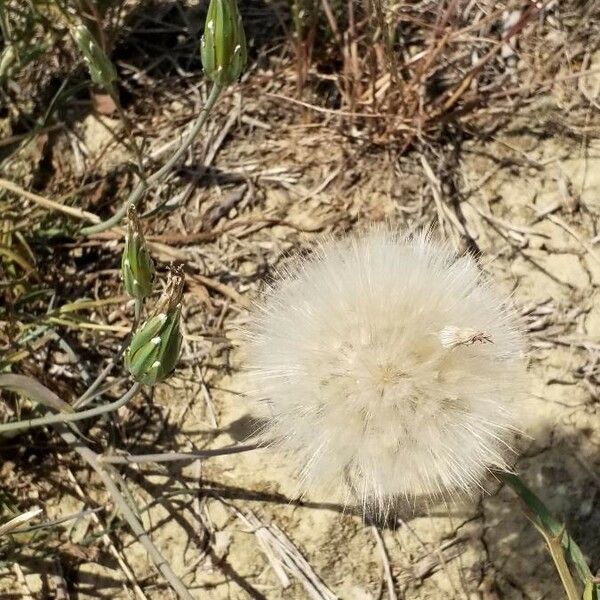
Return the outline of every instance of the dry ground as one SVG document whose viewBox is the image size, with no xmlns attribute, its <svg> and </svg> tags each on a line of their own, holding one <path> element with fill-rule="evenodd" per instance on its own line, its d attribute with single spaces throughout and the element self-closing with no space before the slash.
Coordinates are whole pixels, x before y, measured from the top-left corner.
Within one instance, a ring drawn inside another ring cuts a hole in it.
<svg viewBox="0 0 600 600">
<path fill-rule="evenodd" d="M 462 251 L 476 251 L 483 268 L 515 296 L 530 347 L 529 391 L 523 408 L 516 469 L 565 521 L 597 570 L 600 566 L 600 428 L 599 424 L 600 330 L 600 142 L 598 112 L 600 77 L 586 79 L 588 102 L 581 109 L 578 81 L 559 82 L 486 139 L 451 137 L 443 145 L 399 155 L 396 148 L 369 143 L 368 135 L 334 113 L 324 114 L 265 93 L 265 72 L 253 72 L 243 85 L 229 90 L 182 172 L 147 202 L 150 208 L 169 195 L 174 208 L 168 217 L 151 220 L 149 233 L 162 268 L 172 260 L 183 262 L 189 275 L 184 304 L 187 339 L 178 376 L 118 412 L 118 438 L 108 440 L 101 421 L 88 432 L 90 439 L 136 453 L 213 448 L 243 442 L 252 431 L 237 327 L 246 320 L 249 305 L 274 267 L 291 251 L 307 250 L 321 235 L 359 229 L 375 221 L 406 229 L 432 226 Z M 294 477 L 283 456 L 258 450 L 194 463 L 124 467 L 137 506 L 147 508 L 142 517 L 153 538 L 197 598 L 218 599 L 340 598 L 344 600 L 456 598 L 559 599 L 564 594 L 540 537 L 519 512 L 510 491 L 490 480 L 488 495 L 447 505 L 421 504 L 374 526 L 337 498 L 293 499 Z M 0 578 L 1 598 L 56 597 L 63 578 L 76 598 L 170 598 L 171 594 L 125 526 L 112 523 L 105 537 L 89 543 L 110 521 L 110 512 L 82 518 L 43 554 L 3 568 Z M 4 485 L 29 487 L 32 503 L 43 504 L 49 518 L 82 510 L 92 498 L 102 506 L 107 498 L 96 480 L 59 447 L 57 463 L 33 444 L 24 462 L 4 452 Z M 106 128 L 119 128 L 117 120 L 89 115 L 54 141 L 49 157 L 53 170 L 71 176 L 93 164 L 107 184 L 87 206 L 119 193 L 124 155 Z M 139 128 L 152 134 L 152 148 L 159 148 L 185 126 L 201 101 L 200 92 L 190 86 L 184 95 L 164 93 Z M 93 294 L 115 294 L 119 239 L 99 236 L 68 250 L 86 263 L 100 259 L 104 269 Z M 82 343 L 110 350 L 109 338 L 91 332 Z M 126 325 L 131 311 L 116 309 L 105 318 L 113 325 Z M 26 174 L 10 174 L 25 188 L 36 173 L 35 155 Z M 56 177 L 47 194 L 57 196 L 61 185 Z M 589 65 L 600 68 L 600 54 Z"/>
</svg>

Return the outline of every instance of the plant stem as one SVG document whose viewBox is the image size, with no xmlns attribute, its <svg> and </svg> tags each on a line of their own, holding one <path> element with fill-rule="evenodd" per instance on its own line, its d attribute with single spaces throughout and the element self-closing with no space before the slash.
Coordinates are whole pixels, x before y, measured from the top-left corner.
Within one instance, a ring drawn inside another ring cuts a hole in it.
<svg viewBox="0 0 600 600">
<path fill-rule="evenodd" d="M 134 302 L 134 322 L 132 328 L 132 334 L 136 330 L 141 318 L 141 314 L 142 308 L 143 303 L 141 299 L 135 297 Z"/>
<path fill-rule="evenodd" d="M 115 356 L 112 356 L 105 368 L 99 373 L 97 377 L 82 395 L 73 403 L 72 407 L 75 409 L 81 408 L 87 405 L 94 398 L 94 394 L 109 374 L 117 362 L 123 355 L 129 344 L 131 338 L 131 334 L 129 334 L 119 348 Z"/>
<path fill-rule="evenodd" d="M 212 87 L 208 98 L 205 105 L 198 116 L 192 128 L 171 157 L 161 168 L 145 180 L 140 180 L 126 201 L 116 212 L 112 217 L 95 225 L 85 227 L 80 231 L 84 235 L 92 235 L 106 230 L 118 224 L 126 213 L 128 205 L 132 204 L 136 207 L 148 189 L 155 185 L 173 168 L 188 149 L 205 123 L 210 111 L 214 106 L 222 90 L 222 86 L 215 83 Z"/>
<path fill-rule="evenodd" d="M 105 368 L 99 373 L 97 377 L 88 388 L 72 405 L 74 409 L 80 408 L 88 404 L 93 398 L 94 393 L 109 374 L 114 366 L 121 358 L 129 345 L 133 334 L 137 328 L 140 321 L 143 301 L 137 298 L 134 301 L 134 320 L 130 332 L 122 342 L 115 356 L 111 358 Z"/>
<path fill-rule="evenodd" d="M 186 600 L 193 600 L 191 594 L 183 583 L 172 570 L 169 564 L 148 536 L 143 526 L 110 476 L 98 461 L 98 455 L 82 443 L 73 433 L 66 429 L 65 424 L 59 424 L 57 429 L 61 436 L 96 472 L 101 478 L 106 488 L 120 512 L 131 528 L 138 540 L 145 549 L 158 570 L 165 578 L 181 599 Z M 113 475 L 119 479 L 119 484 L 124 487 L 125 483 L 117 472 Z"/>
<path fill-rule="evenodd" d="M 131 528 L 140 543 L 144 548 L 159 571 L 182 600 L 194 600 L 190 593 L 179 577 L 173 572 L 170 565 L 155 546 L 142 525 L 111 477 L 100 463 L 98 455 L 90 449 L 68 429 L 64 423 L 55 424 L 56 429 L 63 439 L 97 472 L 120 512 Z M 69 406 L 50 390 L 35 380 L 21 375 L 0 375 L 0 387 L 7 387 L 15 389 L 29 397 L 30 399 L 46 406 L 55 406 L 59 404 Z M 126 486 L 120 474 L 114 472 L 114 477 L 118 479 L 119 485 Z"/>
<path fill-rule="evenodd" d="M 561 542 L 561 537 L 554 537 L 545 535 L 545 533 L 540 530 L 540 532 L 545 539 L 550 553 L 552 557 L 564 588 L 567 595 L 568 600 L 579 600 L 580 596 L 566 561 Z"/>
<path fill-rule="evenodd" d="M 218 456 L 234 454 L 250 451 L 260 448 L 260 445 L 240 445 L 238 446 L 230 446 L 222 448 L 201 450 L 196 452 L 180 453 L 175 452 L 137 455 L 100 455 L 98 460 L 102 463 L 107 464 L 151 463 L 158 463 L 180 461 L 194 460 Z"/>
<path fill-rule="evenodd" d="M 523 503 L 523 512 L 545 539 L 550 553 L 553 559 L 569 600 L 578 600 L 580 597 L 565 559 L 565 553 L 575 568 L 579 578 L 584 586 L 594 584 L 591 571 L 580 548 L 567 532 L 565 526 L 554 517 L 539 497 L 534 494 L 518 475 L 498 470 L 493 473 L 503 482 L 510 486 Z"/>
<path fill-rule="evenodd" d="M 49 415 L 43 417 L 0 424 L 0 433 L 4 433 L 8 432 L 61 423 L 73 422 L 85 419 L 116 410 L 127 403 L 131 398 L 135 396 L 141 387 L 141 383 L 135 383 L 121 398 L 113 402 L 80 412 L 61 412 L 57 414 Z M 8 385 L 2 386 L 3 379 L 0 375 L 0 387 L 13 387 Z"/>
</svg>

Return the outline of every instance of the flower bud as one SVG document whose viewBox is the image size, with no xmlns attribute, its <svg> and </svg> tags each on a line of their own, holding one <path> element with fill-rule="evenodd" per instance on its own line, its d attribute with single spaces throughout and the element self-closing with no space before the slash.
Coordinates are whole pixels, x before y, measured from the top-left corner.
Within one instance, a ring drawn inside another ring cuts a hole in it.
<svg viewBox="0 0 600 600">
<path fill-rule="evenodd" d="M 78 25 L 73 32 L 73 36 L 83 56 L 89 70 L 92 81 L 97 84 L 105 88 L 110 88 L 117 79 L 117 74 L 114 65 L 88 29 L 83 25 Z"/>
<path fill-rule="evenodd" d="M 141 299 L 152 294 L 154 271 L 154 265 L 148 250 L 134 205 L 132 203 L 128 209 L 128 225 L 121 265 L 124 288 L 131 297 Z"/>
<path fill-rule="evenodd" d="M 208 10 L 204 34 L 201 41 L 201 58 L 206 75 L 217 84 L 227 85 L 237 80 L 240 76 L 245 66 L 247 58 L 246 40 L 242 20 L 235 0 L 211 0 Z"/>
<path fill-rule="evenodd" d="M 135 380 L 147 385 L 153 385 L 167 378 L 175 368 L 179 358 L 182 340 L 180 328 L 181 301 L 184 280 L 180 274 L 174 274 L 168 283 L 165 293 L 159 302 L 154 315 L 142 324 L 134 335 L 125 355 L 125 365 Z"/>
</svg>

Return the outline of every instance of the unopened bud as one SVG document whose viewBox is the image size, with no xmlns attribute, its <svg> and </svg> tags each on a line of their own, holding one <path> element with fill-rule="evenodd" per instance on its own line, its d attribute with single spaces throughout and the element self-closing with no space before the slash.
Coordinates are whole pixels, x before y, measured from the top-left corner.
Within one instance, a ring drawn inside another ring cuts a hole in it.
<svg viewBox="0 0 600 600">
<path fill-rule="evenodd" d="M 125 354 L 125 365 L 135 380 L 147 385 L 153 385 L 167 378 L 175 368 L 179 358 L 182 340 L 180 328 L 181 302 L 184 280 L 180 274 L 173 274 L 153 316 L 143 323 L 134 335 Z"/>
<path fill-rule="evenodd" d="M 121 266 L 124 288 L 131 297 L 141 299 L 152 294 L 154 274 L 154 265 L 148 250 L 134 205 L 130 205 L 128 209 L 128 226 Z"/>
<path fill-rule="evenodd" d="M 79 25 L 73 31 L 73 36 L 83 56 L 89 71 L 93 82 L 105 88 L 110 88 L 117 79 L 117 74 L 114 65 L 88 29 L 83 25 Z"/>
<path fill-rule="evenodd" d="M 247 58 L 247 51 L 245 34 L 241 16 L 235 0 L 211 0 L 208 10 L 204 34 L 201 41 L 201 58 L 206 75 L 217 84 L 227 85 L 237 80 L 240 76 L 246 64 Z"/>
</svg>

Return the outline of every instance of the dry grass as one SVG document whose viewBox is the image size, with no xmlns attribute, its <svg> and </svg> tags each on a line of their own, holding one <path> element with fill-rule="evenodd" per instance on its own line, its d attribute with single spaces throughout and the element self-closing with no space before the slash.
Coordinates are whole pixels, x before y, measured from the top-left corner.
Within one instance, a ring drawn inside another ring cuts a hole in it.
<svg viewBox="0 0 600 600">
<path fill-rule="evenodd" d="M 147 235 L 162 274 L 173 261 L 186 271 L 184 352 L 177 377 L 102 420 L 87 423 L 82 431 L 98 453 L 190 452 L 234 443 L 245 436 L 226 390 L 238 370 L 236 329 L 261 283 L 291 250 L 307 250 L 317 235 L 342 232 L 367 222 L 389 219 L 409 229 L 434 225 L 462 251 L 473 250 L 494 275 L 512 285 L 517 266 L 522 277 L 522 310 L 529 333 L 534 367 L 544 372 L 544 392 L 562 420 L 575 419 L 583 433 L 561 438 L 585 466 L 576 479 L 597 490 L 592 452 L 598 433 L 593 418 L 600 384 L 598 340 L 586 330 L 598 284 L 600 207 L 564 164 L 573 152 L 596 167 L 594 142 L 600 137 L 597 82 L 600 8 L 596 2 L 371 2 L 313 1 L 316 17 L 295 25 L 287 3 L 251 1 L 242 3 L 253 57 L 241 84 L 229 88 L 184 164 L 145 199 Z M 81 239 L 81 220 L 38 199 L 107 218 L 121 203 L 135 182 L 126 133 L 111 103 L 88 83 L 87 74 L 59 19 L 50 19 L 52 3 L 35 2 L 32 15 L 21 2 L 7 2 L 13 34 L 37 51 L 23 56 L 0 88 L 0 171 L 13 188 L 0 184 L 0 370 L 31 375 L 71 403 L 112 359 L 130 326 L 134 309 L 123 299 L 118 274 L 121 234 L 116 230 Z M 174 520 L 186 534 L 189 551 L 179 569 L 198 597 L 219 597 L 221 580 L 231 581 L 234 597 L 350 597 L 336 575 L 347 553 L 338 546 L 339 564 L 296 540 L 293 511 L 322 513 L 320 506 L 290 504 L 284 492 L 272 491 L 268 476 L 258 483 L 218 460 L 186 467 L 119 466 L 146 525 L 168 550 L 160 531 Z M 166 598 L 162 581 L 146 566 L 96 478 L 50 429 L 2 439 L 2 521 L 40 505 L 47 509 L 44 521 L 75 514 L 77 519 L 0 539 L 3 586 L 27 598 L 28 587 L 45 586 L 47 597 L 91 596 L 118 593 L 121 584 L 107 581 L 115 571 L 136 598 Z M 204 9 L 166 0 L 162 2 L 125 1 L 102 17 L 81 3 L 77 9 L 103 33 L 118 69 L 120 99 L 149 168 L 169 155 L 178 136 L 201 109 L 208 90 L 201 78 L 197 42 Z M 484 597 L 528 597 L 537 592 L 502 564 L 512 552 L 490 534 L 486 515 L 497 505 L 495 496 L 471 515 L 485 532 L 472 533 L 461 521 L 436 542 L 407 534 L 413 557 L 398 556 L 394 532 L 366 529 L 369 538 L 358 547 L 360 519 L 347 514 L 341 526 L 360 563 L 369 565 L 361 549 L 373 543 L 375 562 L 365 576 L 374 597 L 386 587 L 402 597 L 457 596 L 479 588 Z M 234 570 L 237 529 L 251 533 L 275 575 L 263 589 L 259 566 L 241 575 Z M 512 177 L 526 185 L 527 178 L 550 181 L 560 192 L 546 202 L 504 201 Z M 458 584 L 452 566 L 466 552 L 464 538 L 474 536 L 485 548 L 486 564 L 462 570 Z M 3 393 L 2 419 L 36 414 L 36 407 Z M 120 364 L 108 379 L 101 398 L 111 402 L 126 388 Z M 536 473 L 536 453 L 554 452 L 554 442 L 529 446 L 523 468 Z M 554 380 L 568 381 L 582 407 L 552 393 Z M 541 273 L 548 273 L 548 296 L 527 287 Z M 539 149 L 548 137 L 564 141 L 555 151 Z M 577 532 L 587 540 L 584 521 L 569 512 Z M 578 263 L 590 281 L 586 287 L 574 278 Z M 99 573 L 88 565 L 107 564 L 108 558 L 118 566 Z M 214 518 L 219 503 L 230 517 Z M 231 547 L 223 539 L 231 529 L 234 521 Z M 323 555 L 333 554 L 323 540 Z"/>
</svg>

